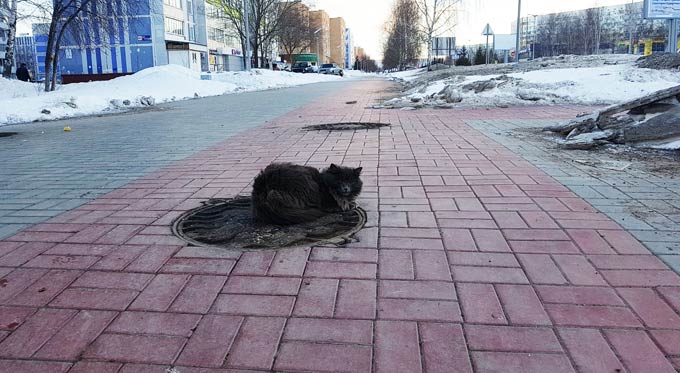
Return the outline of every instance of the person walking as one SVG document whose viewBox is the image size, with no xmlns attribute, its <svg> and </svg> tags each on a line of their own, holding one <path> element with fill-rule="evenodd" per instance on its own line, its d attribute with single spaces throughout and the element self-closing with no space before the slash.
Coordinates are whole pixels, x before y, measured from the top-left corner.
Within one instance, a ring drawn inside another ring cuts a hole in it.
<svg viewBox="0 0 680 373">
<path fill-rule="evenodd" d="M 16 69 L 16 73 L 17 79 L 18 79 L 25 82 L 29 82 L 31 80 L 31 76 L 26 64 L 25 63 L 21 63 L 20 67 Z"/>
</svg>

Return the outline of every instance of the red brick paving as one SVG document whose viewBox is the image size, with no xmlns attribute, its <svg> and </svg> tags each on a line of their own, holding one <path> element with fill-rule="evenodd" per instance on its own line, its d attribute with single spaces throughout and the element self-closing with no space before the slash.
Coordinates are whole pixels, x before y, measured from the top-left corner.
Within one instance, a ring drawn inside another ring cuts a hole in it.
<svg viewBox="0 0 680 373">
<path fill-rule="evenodd" d="M 466 119 L 567 118 L 582 109 L 569 107 L 398 111 L 366 110 L 389 84 L 380 80 L 357 83 L 342 96 L 360 101 L 355 106 L 328 100 L 292 112 L 116 190 L 96 200 L 0 242 L 0 372 L 163 372 L 174 365 L 179 372 L 271 371 L 432 372 L 674 372 L 680 364 L 680 279 L 627 232 L 531 164 L 465 124 Z M 365 186 L 360 203 L 368 212 L 368 226 L 358 234 L 360 241 L 343 248 L 317 247 L 238 253 L 188 247 L 167 228 L 174 218 L 209 197 L 229 197 L 248 192 L 248 184 L 259 170 L 275 159 L 321 166 L 334 162 L 363 167 Z M 376 132 L 299 132 L 300 126 L 336 120 L 390 121 L 393 127 Z"/>
</svg>

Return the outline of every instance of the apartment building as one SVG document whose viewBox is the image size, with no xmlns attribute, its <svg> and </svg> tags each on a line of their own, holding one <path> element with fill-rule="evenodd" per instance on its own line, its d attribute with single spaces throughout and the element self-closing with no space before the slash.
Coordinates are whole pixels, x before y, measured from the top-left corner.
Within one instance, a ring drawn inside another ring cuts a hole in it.
<svg viewBox="0 0 680 373">
<path fill-rule="evenodd" d="M 336 64 L 341 67 L 345 65 L 346 45 L 346 25 L 344 19 L 340 16 L 335 18 L 330 18 L 329 22 L 330 32 L 330 62 Z"/>
<path fill-rule="evenodd" d="M 330 19 L 328 14 L 323 10 L 309 11 L 310 22 L 310 26 L 312 30 L 312 40 L 310 48 L 311 53 L 318 55 L 319 63 L 321 64 L 330 62 L 331 57 L 330 52 L 331 52 L 330 33 Z"/>
</svg>

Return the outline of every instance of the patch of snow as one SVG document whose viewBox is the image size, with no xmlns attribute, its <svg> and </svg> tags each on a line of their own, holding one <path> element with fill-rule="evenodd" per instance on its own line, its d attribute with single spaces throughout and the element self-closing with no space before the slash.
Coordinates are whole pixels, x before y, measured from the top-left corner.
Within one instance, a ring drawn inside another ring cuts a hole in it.
<svg viewBox="0 0 680 373">
<path fill-rule="evenodd" d="M 463 100 L 455 106 L 475 106 L 576 104 L 583 105 L 604 105 L 620 103 L 680 84 L 680 72 L 668 70 L 656 70 L 634 67 L 634 58 L 625 58 L 615 59 L 616 64 L 600 64 L 594 66 L 585 56 L 579 64 L 575 61 L 571 66 L 562 68 L 542 68 L 531 71 L 513 72 L 506 74 L 495 73 L 482 75 L 459 75 L 453 70 L 447 75 L 429 75 L 420 70 L 418 75 L 411 71 L 391 75 L 408 73 L 410 90 L 406 91 L 405 99 L 423 99 L 425 104 L 435 106 L 441 101 L 439 93 L 447 86 L 459 91 Z M 498 87 L 477 93 L 463 89 L 466 84 L 495 79 Z M 440 76 L 444 79 L 430 81 Z M 487 67 L 485 71 L 493 72 Z M 498 69 L 508 69 L 504 66 Z"/>
<path fill-rule="evenodd" d="M 41 84 L 24 82 L 0 78 L 0 125 L 19 123 L 41 120 L 50 120 L 119 111 L 141 106 L 150 101 L 159 103 L 240 92 L 280 88 L 320 82 L 337 81 L 344 78 L 337 76 L 318 74 L 299 74 L 288 72 L 257 69 L 247 72 L 199 73 L 177 65 L 166 65 L 146 69 L 134 74 L 107 81 L 82 83 L 63 85 L 53 92 L 43 92 Z M 212 80 L 201 80 L 201 74 L 210 76 Z"/>
<path fill-rule="evenodd" d="M 419 69 L 415 69 L 397 72 L 386 74 L 387 77 L 394 78 L 406 81 L 410 81 L 414 80 L 420 76 L 421 74 L 425 73 L 427 69 L 425 68 L 421 68 Z"/>
<path fill-rule="evenodd" d="M 669 150 L 680 150 L 680 139 L 676 139 L 676 140 L 664 143 L 653 145 L 649 147 L 656 149 Z"/>
</svg>

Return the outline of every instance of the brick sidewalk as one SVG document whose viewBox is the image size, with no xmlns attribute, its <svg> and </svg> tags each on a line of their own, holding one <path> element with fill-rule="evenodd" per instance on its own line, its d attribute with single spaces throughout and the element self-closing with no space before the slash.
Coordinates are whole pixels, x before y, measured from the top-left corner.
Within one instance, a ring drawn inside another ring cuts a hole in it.
<svg viewBox="0 0 680 373">
<path fill-rule="evenodd" d="M 680 367 L 680 278 L 622 228 L 535 167 L 464 123 L 471 119 L 556 119 L 573 115 L 579 108 L 548 107 L 485 110 L 383 111 L 367 109 L 390 83 L 381 81 L 359 82 L 337 102 L 325 99 L 227 141 L 0 242 L 0 372 L 163 372 L 173 366 L 176 372 L 225 372 L 235 368 L 255 371 L 456 372 L 673 372 Z M 369 224 L 359 235 L 360 242 L 341 249 L 324 247 L 241 253 L 189 248 L 170 233 L 169 225 L 175 217 L 208 198 L 248 194 L 250 181 L 259 170 L 274 160 L 325 166 L 332 162 L 365 167 L 361 204 L 369 213 Z M 393 127 L 379 131 L 326 133 L 299 131 L 301 125 L 354 120 L 390 122 Z"/>
</svg>

